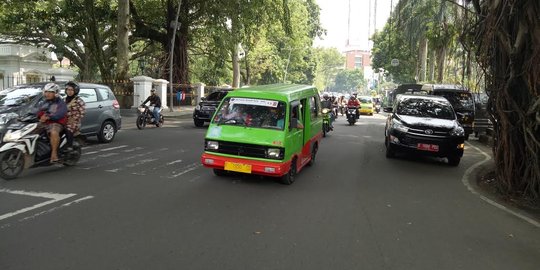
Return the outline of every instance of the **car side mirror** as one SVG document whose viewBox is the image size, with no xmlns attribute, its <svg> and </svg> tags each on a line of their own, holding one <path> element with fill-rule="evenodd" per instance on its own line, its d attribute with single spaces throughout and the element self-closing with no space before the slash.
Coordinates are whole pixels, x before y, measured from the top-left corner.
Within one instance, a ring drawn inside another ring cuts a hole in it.
<svg viewBox="0 0 540 270">
<path fill-rule="evenodd" d="M 385 107 L 384 109 L 383 107 L 383 111 L 389 113 L 393 112 L 393 108 L 391 107 Z"/>
</svg>

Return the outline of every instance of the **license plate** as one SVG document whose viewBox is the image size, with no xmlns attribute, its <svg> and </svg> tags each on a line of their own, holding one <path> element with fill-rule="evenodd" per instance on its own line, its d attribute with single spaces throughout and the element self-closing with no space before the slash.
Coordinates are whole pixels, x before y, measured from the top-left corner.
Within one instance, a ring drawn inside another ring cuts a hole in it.
<svg viewBox="0 0 540 270">
<path fill-rule="evenodd" d="M 439 146 L 437 145 L 430 144 L 426 144 L 418 143 L 417 145 L 417 149 L 427 151 L 434 152 L 438 152 L 439 150 Z"/>
<path fill-rule="evenodd" d="M 251 173 L 251 166 L 250 164 L 246 164 L 231 162 L 227 162 L 226 160 L 224 167 L 225 170 L 238 172 L 245 173 Z"/>
</svg>

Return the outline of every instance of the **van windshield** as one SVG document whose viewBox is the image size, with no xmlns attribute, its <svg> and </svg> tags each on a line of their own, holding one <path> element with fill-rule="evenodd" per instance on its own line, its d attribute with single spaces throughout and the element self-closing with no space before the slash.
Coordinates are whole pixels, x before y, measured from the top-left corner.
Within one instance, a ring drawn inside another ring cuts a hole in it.
<svg viewBox="0 0 540 270">
<path fill-rule="evenodd" d="M 442 91 L 438 90 L 434 93 L 437 95 L 445 97 L 452 105 L 456 111 L 473 111 L 474 109 L 474 101 L 471 93 L 467 92 L 446 91 Z"/>
<path fill-rule="evenodd" d="M 397 109 L 397 114 L 410 116 L 442 119 L 446 119 L 451 120 L 455 119 L 455 115 L 450 104 L 437 100 L 424 99 L 418 98 L 408 98 L 399 103 Z"/>
<path fill-rule="evenodd" d="M 221 91 L 218 91 L 211 93 L 206 97 L 206 101 L 220 101 L 222 100 L 225 95 L 226 97 L 227 92 Z"/>
<path fill-rule="evenodd" d="M 30 87 L 23 88 L 19 88 L 7 89 L 0 92 L 0 106 L 19 106 L 24 104 L 30 101 L 37 95 L 42 92 L 40 88 Z"/>
<path fill-rule="evenodd" d="M 224 99 L 213 120 L 213 123 L 220 125 L 236 125 L 249 127 L 275 129 L 283 130 L 285 125 L 285 114 L 286 110 L 285 103 L 280 101 L 260 99 L 231 97 Z"/>
</svg>

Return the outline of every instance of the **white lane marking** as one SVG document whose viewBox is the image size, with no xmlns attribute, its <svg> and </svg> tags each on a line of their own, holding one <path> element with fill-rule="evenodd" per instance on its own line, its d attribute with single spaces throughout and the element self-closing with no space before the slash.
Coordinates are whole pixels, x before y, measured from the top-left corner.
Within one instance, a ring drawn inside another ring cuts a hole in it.
<svg viewBox="0 0 540 270">
<path fill-rule="evenodd" d="M 107 148 L 98 150 L 98 151 L 88 152 L 84 152 L 81 154 L 86 155 L 95 154 L 97 153 L 109 151 L 123 148 L 128 147 L 128 145 L 120 145 L 122 146 Z"/>
<path fill-rule="evenodd" d="M 47 214 L 65 207 L 69 206 L 73 204 L 76 204 L 85 200 L 91 199 L 95 197 L 92 196 L 87 196 L 82 198 L 66 203 L 61 205 L 57 207 L 54 207 L 48 210 L 37 213 L 31 216 L 20 219 L 19 221 L 23 221 L 31 219 L 35 219 L 34 218 L 44 214 Z"/>
<path fill-rule="evenodd" d="M 174 160 L 174 161 L 166 163 L 167 164 L 160 165 L 156 167 L 152 167 L 152 168 L 148 170 L 144 170 L 136 172 L 132 172 L 132 174 L 137 175 L 145 175 L 149 172 L 153 172 L 159 170 L 160 170 L 167 167 L 175 164 L 180 163 L 183 161 L 181 160 Z M 118 168 L 115 172 L 119 171 L 119 169 Z"/>
<path fill-rule="evenodd" d="M 78 167 L 78 169 L 82 169 L 87 170 L 93 169 L 109 165 L 114 164 L 141 157 L 147 156 L 155 152 L 151 151 L 149 151 L 149 152 L 137 154 L 137 155 L 130 156 L 122 159 L 118 159 L 111 161 L 108 162 L 104 164 L 99 164 L 94 166 L 86 167 Z M 96 157 L 97 158 L 92 158 L 94 159 L 98 158 Z"/>
<path fill-rule="evenodd" d="M 468 142 L 466 142 L 470 147 L 483 154 L 485 158 L 484 160 L 472 165 L 472 166 L 467 169 L 462 178 L 462 182 L 468 189 L 472 193 L 478 196 L 483 200 L 488 203 L 521 219 L 522 219 L 531 224 L 539 228 L 540 228 L 540 223 L 524 215 L 514 211 L 482 195 L 474 189 L 470 183 L 471 179 L 476 178 L 472 174 L 474 170 L 478 167 L 491 160 L 491 156 L 480 149 L 474 146 Z"/>
<path fill-rule="evenodd" d="M 138 162 L 125 165 L 125 167 L 132 168 L 137 166 L 142 165 L 146 163 L 152 162 L 157 160 L 159 160 L 155 158 L 152 158 L 148 159 L 143 159 L 138 161 Z"/>
<path fill-rule="evenodd" d="M 198 163 L 193 163 L 185 167 L 186 169 L 178 173 L 174 172 L 172 173 L 176 173 L 172 175 L 167 178 L 175 178 L 189 172 L 199 168 L 202 167 L 202 164 Z"/>
<path fill-rule="evenodd" d="M 181 160 L 175 160 L 171 162 L 166 163 L 168 164 L 166 165 L 171 165 L 176 163 L 180 163 L 183 161 Z"/>
<path fill-rule="evenodd" d="M 45 192 L 29 192 L 17 190 L 0 189 L 0 192 L 3 192 L 18 195 L 23 195 L 37 197 L 45 198 L 50 200 L 28 207 L 12 212 L 5 214 L 0 216 L 0 220 L 2 220 L 26 212 L 57 202 L 71 197 L 77 195 L 72 193 L 68 194 L 47 193 Z"/>
</svg>

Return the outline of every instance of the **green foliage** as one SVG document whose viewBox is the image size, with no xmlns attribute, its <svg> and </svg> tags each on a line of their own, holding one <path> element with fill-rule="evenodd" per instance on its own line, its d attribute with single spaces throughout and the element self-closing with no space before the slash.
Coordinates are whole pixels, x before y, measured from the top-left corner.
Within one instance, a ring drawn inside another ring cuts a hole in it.
<svg viewBox="0 0 540 270">
<path fill-rule="evenodd" d="M 316 71 L 316 75 L 314 83 L 317 89 L 325 89 L 329 87 L 334 84 L 335 77 L 339 70 L 343 68 L 345 64 L 345 57 L 335 48 L 315 48 L 313 51 L 316 59 L 317 67 Z"/>
<path fill-rule="evenodd" d="M 386 24 L 382 31 L 373 35 L 372 66 L 375 71 L 380 72 L 382 71 L 387 78 L 399 83 L 407 83 L 414 82 L 416 63 L 416 51 L 411 48 L 403 35 L 400 35 L 399 31 L 396 31 L 394 25 Z M 391 59 L 399 59 L 399 66 L 391 66 Z"/>
<path fill-rule="evenodd" d="M 361 69 L 355 69 L 353 70 L 341 70 L 337 73 L 334 86 L 329 89 L 329 90 L 337 92 L 360 92 L 365 88 L 367 83 L 364 79 L 363 73 Z"/>
</svg>

